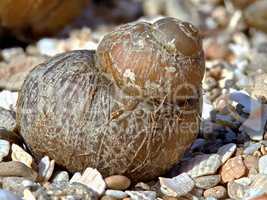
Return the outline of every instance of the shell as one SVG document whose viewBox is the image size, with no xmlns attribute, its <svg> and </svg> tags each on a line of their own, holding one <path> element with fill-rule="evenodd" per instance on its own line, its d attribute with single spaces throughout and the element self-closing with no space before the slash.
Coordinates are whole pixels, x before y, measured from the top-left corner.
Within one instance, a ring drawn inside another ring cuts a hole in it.
<svg viewBox="0 0 267 200">
<path fill-rule="evenodd" d="M 185 70 L 186 85 L 190 85 L 189 75 L 194 80 L 192 85 L 196 84 L 195 90 L 198 95 L 196 99 L 191 96 L 175 102 L 161 96 L 157 98 L 151 94 L 151 98 L 135 96 L 126 92 L 117 83 L 108 72 L 103 72 L 104 68 L 99 60 L 100 56 L 93 51 L 75 51 L 58 55 L 48 60 L 34 69 L 27 78 L 22 88 L 17 105 L 17 120 L 21 134 L 34 155 L 40 159 L 43 155 L 47 155 L 52 159 L 72 172 L 81 171 L 89 166 L 97 169 L 104 177 L 116 174 L 122 174 L 134 181 L 152 179 L 164 173 L 174 165 L 180 159 L 184 152 L 194 140 L 199 130 L 199 114 L 201 98 L 200 87 L 204 69 L 202 49 L 200 52 L 193 52 L 193 58 L 197 61 L 190 65 L 191 56 L 185 57 L 177 53 L 176 58 L 186 59 L 188 62 L 173 63 L 181 71 Z M 127 24 L 124 28 L 128 26 L 127 36 L 136 37 L 135 27 L 140 25 Z M 130 50 L 128 55 L 124 52 L 125 62 L 129 62 L 129 67 L 135 67 L 130 65 L 129 59 L 131 55 L 136 62 L 143 58 L 134 56 Z M 176 83 L 182 82 L 176 72 L 172 79 Z M 168 96 L 176 96 L 173 91 L 164 91 L 164 87 L 160 88 Z M 147 52 L 147 50 L 137 46 L 135 52 Z M 166 49 L 161 48 L 157 55 L 162 53 L 167 55 Z M 114 32 L 105 37 L 104 41 L 113 36 Z M 161 33 L 168 35 L 169 31 L 163 29 Z M 150 68 L 145 62 L 150 62 L 144 59 L 144 66 Z M 171 18 L 172 25 L 178 26 Z M 188 38 L 190 45 L 195 43 Z M 103 51 L 103 46 L 96 51 Z M 190 71 L 198 71 L 197 75 Z M 120 28 L 114 31 L 120 32 Z M 140 40 L 137 38 L 132 42 Z"/>
<path fill-rule="evenodd" d="M 186 96 L 191 96 L 196 99 L 199 95 L 198 89 L 203 77 L 204 64 L 202 59 L 200 59 L 203 55 L 201 39 L 197 29 L 190 24 L 173 18 L 163 18 L 152 24 L 144 22 L 121 26 L 106 36 L 100 43 L 97 49 L 97 54 L 101 69 L 105 74 L 115 81 L 118 87 L 122 88 L 124 92 L 132 96 L 144 96 L 148 98 L 153 98 L 162 99 L 166 97 L 175 102 Z"/>
<path fill-rule="evenodd" d="M 139 199 L 146 200 L 152 200 L 156 199 L 156 192 L 152 191 L 126 191 L 126 192 L 131 198 L 131 200 L 141 200 Z"/>
<path fill-rule="evenodd" d="M 216 154 L 205 154 L 201 155 L 198 155 L 194 157 L 194 158 L 184 162 L 182 165 L 180 170 L 183 172 L 187 172 L 193 178 L 202 176 L 206 175 L 210 175 L 215 174 L 218 169 L 221 165 L 222 164 L 221 162 L 220 155 Z"/>
<path fill-rule="evenodd" d="M 14 32 L 21 38 L 25 39 L 24 36 L 29 35 L 34 38 L 46 35 L 50 35 L 55 33 L 61 29 L 67 24 L 80 14 L 89 1 L 90 0 L 41 0 L 37 1 L 33 0 L 0 0 L 0 23 L 2 26 L 10 29 Z"/>
<path fill-rule="evenodd" d="M 169 178 L 165 178 L 159 177 L 160 182 L 161 186 L 161 190 L 163 194 L 174 197 L 179 197 L 185 195 L 193 189 L 195 185 L 194 181 L 190 178 L 188 174 L 184 173 L 181 174 L 171 179 Z"/>
<path fill-rule="evenodd" d="M 19 146 L 15 144 L 11 144 L 13 145 L 11 146 L 12 152 L 11 157 L 13 161 L 18 161 L 23 163 L 27 166 L 31 168 L 33 163 L 33 159 L 31 155 L 25 151 Z"/>
<path fill-rule="evenodd" d="M 55 162 L 54 160 L 50 160 L 48 156 L 44 156 L 46 157 L 43 157 L 40 161 L 38 165 L 39 173 L 39 174 L 42 178 L 44 181 L 48 181 L 52 175 L 54 170 Z"/>
<path fill-rule="evenodd" d="M 95 169 L 91 168 L 87 168 L 79 179 L 76 181 L 75 182 L 81 183 L 85 185 L 89 188 L 94 191 L 99 195 L 101 196 L 104 193 L 106 186 L 105 182 L 101 174 Z"/>
<path fill-rule="evenodd" d="M 236 144 L 232 143 L 228 143 L 230 144 L 227 144 L 219 148 L 217 154 L 219 154 L 221 158 L 222 163 L 224 163 L 233 155 L 236 150 L 237 147 Z"/>
</svg>

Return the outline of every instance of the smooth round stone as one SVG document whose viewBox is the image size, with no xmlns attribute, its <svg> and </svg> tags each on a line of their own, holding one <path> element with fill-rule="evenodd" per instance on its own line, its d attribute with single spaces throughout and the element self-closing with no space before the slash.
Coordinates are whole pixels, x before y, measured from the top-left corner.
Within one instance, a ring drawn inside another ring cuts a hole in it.
<svg viewBox="0 0 267 200">
<path fill-rule="evenodd" d="M 108 196 L 119 199 L 122 199 L 128 196 L 127 193 L 124 192 L 119 190 L 111 190 L 109 189 L 105 191 L 105 195 Z"/>
<path fill-rule="evenodd" d="M 128 188 L 131 184 L 131 180 L 125 176 L 121 175 L 115 175 L 107 177 L 106 176 L 105 181 L 108 189 L 109 188 L 115 190 L 124 190 Z"/>
<path fill-rule="evenodd" d="M 217 185 L 220 181 L 221 179 L 220 175 L 212 175 L 208 176 L 204 176 L 200 177 L 194 179 L 196 187 L 204 189 L 208 189 L 213 187 Z"/>
<path fill-rule="evenodd" d="M 67 171 L 59 171 L 61 172 L 57 172 L 52 181 L 53 183 L 58 182 L 68 182 L 69 180 L 69 175 Z"/>
<path fill-rule="evenodd" d="M 227 196 L 227 192 L 225 188 L 222 186 L 218 186 L 205 190 L 203 195 L 205 196 L 203 197 L 213 197 L 217 199 L 221 199 L 226 197 Z"/>
</svg>

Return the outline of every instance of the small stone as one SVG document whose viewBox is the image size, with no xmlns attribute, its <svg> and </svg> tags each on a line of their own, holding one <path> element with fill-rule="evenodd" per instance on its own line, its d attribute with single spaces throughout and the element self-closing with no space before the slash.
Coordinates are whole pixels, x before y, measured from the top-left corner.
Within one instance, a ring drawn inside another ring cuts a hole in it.
<svg viewBox="0 0 267 200">
<path fill-rule="evenodd" d="M 210 175 L 215 174 L 217 170 L 221 165 L 221 160 L 220 155 L 216 154 L 204 154 L 202 155 L 198 155 L 188 161 L 183 162 L 181 165 L 180 171 L 182 172 L 186 172 L 193 178 L 206 175 Z"/>
<path fill-rule="evenodd" d="M 102 195 L 104 193 L 106 186 L 106 184 L 101 174 L 95 169 L 88 167 L 84 172 L 77 182 L 81 183 L 85 185 L 89 188 L 94 191 L 99 195 Z"/>
<path fill-rule="evenodd" d="M 136 184 L 135 187 L 136 190 L 150 190 L 150 186 L 148 184 L 141 182 L 140 182 Z"/>
<path fill-rule="evenodd" d="M 28 200 L 36 200 L 35 196 L 34 195 L 29 189 L 25 189 L 23 192 L 23 199 Z"/>
<path fill-rule="evenodd" d="M 23 183 L 26 179 L 22 177 L 5 177 L 2 182 L 2 186 L 4 190 L 5 189 L 12 192 L 19 197 L 23 197 L 23 192 L 26 188 L 23 184 Z"/>
<path fill-rule="evenodd" d="M 267 174 L 267 155 L 260 157 L 258 165 L 259 165 L 259 173 L 266 174 Z"/>
<path fill-rule="evenodd" d="M 227 189 L 229 197 L 231 197 L 233 199 L 239 200 L 243 200 L 245 195 L 245 191 L 249 188 L 248 187 L 237 183 L 233 181 L 227 184 Z"/>
<path fill-rule="evenodd" d="M 118 199 L 110 196 L 105 195 L 103 196 L 102 196 L 100 200 L 116 200 Z"/>
<path fill-rule="evenodd" d="M 246 167 L 249 171 L 249 172 L 252 171 L 256 171 L 257 173 L 258 169 L 258 164 L 259 158 L 252 155 L 247 155 L 243 157 L 244 159 L 244 163 Z"/>
<path fill-rule="evenodd" d="M 9 141 L 4 140 L 0 139 L 0 162 L 2 161 L 4 157 L 6 157 L 9 153 L 10 148 L 10 144 Z"/>
<path fill-rule="evenodd" d="M 54 171 L 55 161 L 53 160 L 50 161 L 49 157 L 48 156 L 44 156 L 46 157 L 43 157 L 40 161 L 38 165 L 39 170 L 39 174 L 40 176 L 43 180 L 44 181 L 48 181 L 52 175 L 53 171 Z"/>
<path fill-rule="evenodd" d="M 237 179 L 233 181 L 239 184 L 246 186 L 249 186 L 252 182 L 250 178 L 248 177 L 244 177 L 239 179 Z"/>
<path fill-rule="evenodd" d="M 219 183 L 221 179 L 220 175 L 207 175 L 209 176 L 204 176 L 198 177 L 194 179 L 196 187 L 204 189 L 208 189 L 214 187 Z"/>
<path fill-rule="evenodd" d="M 224 163 L 233 155 L 236 150 L 237 147 L 236 144 L 232 143 L 228 143 L 230 144 L 227 144 L 219 148 L 217 154 L 219 154 L 221 159 L 222 163 Z"/>
<path fill-rule="evenodd" d="M 219 199 L 225 198 L 227 196 L 227 192 L 225 188 L 222 186 L 217 186 L 212 188 L 211 188 L 204 191 L 203 195 L 207 198 L 208 197 L 213 197 Z"/>
<path fill-rule="evenodd" d="M 131 200 L 155 200 L 156 198 L 156 192 L 152 191 L 126 191 L 126 193 L 130 196 Z"/>
<path fill-rule="evenodd" d="M 261 143 L 251 143 L 245 148 L 243 153 L 246 155 L 251 155 L 261 147 Z"/>
<path fill-rule="evenodd" d="M 241 156 L 237 156 L 235 157 L 230 159 L 222 166 L 220 175 L 221 173 L 222 180 L 224 183 L 232 181 L 235 179 L 241 178 L 246 172 L 246 168 L 244 164 Z"/>
<path fill-rule="evenodd" d="M 58 182 L 69 182 L 69 175 L 67 171 L 59 171 L 61 172 L 57 172 L 54 177 L 52 181 L 53 183 Z"/>
<path fill-rule="evenodd" d="M 9 191 L 0 189 L 0 199 L 5 200 L 19 200 L 21 199 Z"/>
<path fill-rule="evenodd" d="M 80 180 L 81 176 L 82 176 L 81 173 L 77 172 L 75 173 L 74 174 L 70 180 L 70 183 L 76 182 Z"/>
<path fill-rule="evenodd" d="M 76 199 L 89 200 L 97 200 L 96 194 L 90 189 L 83 184 L 79 183 L 72 183 L 61 182 L 57 183 L 50 184 L 47 186 L 47 190 L 42 192 L 36 192 L 37 194 L 36 199 L 51 199 L 56 200 L 60 199 L 65 200 L 72 200 Z"/>
<path fill-rule="evenodd" d="M 112 175 L 114 176 L 110 176 L 105 178 L 105 182 L 107 186 L 107 188 L 113 189 L 116 190 L 124 190 L 128 188 L 131 184 L 131 180 L 125 176 L 121 175 Z"/>
<path fill-rule="evenodd" d="M 25 151 L 19 146 L 15 144 L 12 144 L 11 150 L 12 148 L 12 152 L 11 156 L 13 161 L 18 161 L 23 163 L 27 166 L 31 168 L 32 162 L 33 164 L 33 160 L 32 156 Z"/>
<path fill-rule="evenodd" d="M 15 129 L 16 123 L 16 116 L 15 112 L 6 109 L 1 107 L 2 106 L 8 107 L 8 105 L 5 105 L 9 103 L 2 103 L 4 102 L 0 103 L 0 127 L 4 128 L 10 131 L 13 131 Z M 0 97 L 0 102 L 2 101 Z"/>
<path fill-rule="evenodd" d="M 181 174 L 173 178 L 167 178 L 159 177 L 161 188 L 160 188 L 162 193 L 169 196 L 175 197 L 179 197 L 184 195 L 191 191 L 194 187 L 195 183 L 194 182 L 189 176 L 188 174 L 184 173 Z"/>
<path fill-rule="evenodd" d="M 120 199 L 122 199 L 128 196 L 128 194 L 122 191 L 118 190 L 111 190 L 109 189 L 105 191 L 105 195 L 115 198 Z"/>
<path fill-rule="evenodd" d="M 33 180 L 35 180 L 37 176 L 37 173 L 30 168 L 24 164 L 20 162 L 15 161 L 12 161 L 8 162 L 0 162 L 0 176 L 5 177 L 11 176 L 24 177 Z"/>
</svg>

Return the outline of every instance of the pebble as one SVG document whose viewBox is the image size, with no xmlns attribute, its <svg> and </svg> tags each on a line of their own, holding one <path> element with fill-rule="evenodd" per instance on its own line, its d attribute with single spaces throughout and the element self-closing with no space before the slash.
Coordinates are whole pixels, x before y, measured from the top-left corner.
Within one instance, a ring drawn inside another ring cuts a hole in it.
<svg viewBox="0 0 267 200">
<path fill-rule="evenodd" d="M 0 199 L 3 200 L 19 200 L 21 199 L 9 191 L 1 189 L 0 190 Z"/>
<path fill-rule="evenodd" d="M 246 167 L 249 171 L 256 171 L 257 173 L 258 169 L 258 160 L 260 160 L 256 157 L 251 155 L 245 155 L 247 156 L 243 156 L 244 162 L 244 163 Z"/>
<path fill-rule="evenodd" d="M 79 180 L 81 177 L 82 176 L 80 172 L 78 172 L 74 173 L 74 174 L 70 180 L 70 183 L 76 182 L 79 181 Z"/>
<path fill-rule="evenodd" d="M 173 178 L 167 178 L 159 177 L 161 188 L 160 188 L 162 193 L 169 196 L 175 197 L 179 197 L 184 195 L 191 191 L 194 187 L 195 183 L 189 175 L 185 173 L 183 173 Z"/>
<path fill-rule="evenodd" d="M 253 190 L 257 190 L 259 193 L 264 194 L 262 193 L 267 193 L 267 175 L 263 174 L 258 174 L 256 175 L 251 177 L 252 181 L 252 183 L 250 185 L 250 189 Z"/>
<path fill-rule="evenodd" d="M 35 171 L 24 164 L 20 162 L 14 161 L 11 161 L 7 162 L 0 162 L 0 176 L 4 177 L 13 176 L 24 177 L 33 180 L 35 180 L 37 176 L 37 174 Z"/>
<path fill-rule="evenodd" d="M 250 178 L 248 177 L 244 177 L 239 179 L 237 179 L 233 181 L 239 184 L 246 186 L 249 186 L 252 182 Z"/>
<path fill-rule="evenodd" d="M 136 190 L 150 190 L 150 186 L 148 184 L 141 182 L 140 182 L 136 184 L 135 187 Z"/>
<path fill-rule="evenodd" d="M 53 183 L 58 182 L 69 182 L 69 175 L 67 171 L 59 171 L 61 172 L 57 172 L 53 178 L 52 181 Z"/>
<path fill-rule="evenodd" d="M 55 162 L 54 160 L 50 160 L 48 156 L 44 156 L 46 157 L 43 157 L 40 161 L 38 165 L 39 172 L 39 176 L 44 180 L 42 181 L 48 181 L 52 175 L 54 170 Z"/>
<path fill-rule="evenodd" d="M 225 188 L 222 186 L 218 186 L 211 188 L 204 191 L 203 195 L 207 198 L 208 197 L 213 197 L 217 199 L 222 199 L 226 197 L 227 196 L 227 192 Z"/>
<path fill-rule="evenodd" d="M 110 196 L 105 195 L 103 196 L 102 196 L 100 200 L 116 200 L 118 199 Z"/>
<path fill-rule="evenodd" d="M 23 182 L 28 179 L 26 179 L 22 177 L 5 177 L 2 182 L 2 185 L 3 189 L 7 190 L 11 192 L 20 197 L 23 197 L 23 192 L 26 188 L 23 184 Z"/>
<path fill-rule="evenodd" d="M 224 163 L 235 153 L 237 147 L 236 144 L 232 143 L 228 143 L 230 144 L 227 144 L 219 148 L 217 154 L 220 155 L 220 158 L 223 164 Z"/>
<path fill-rule="evenodd" d="M 32 164 L 33 164 L 33 160 L 32 156 L 25 151 L 19 146 L 15 144 L 12 144 L 12 148 L 11 146 L 12 152 L 11 157 L 13 161 L 18 161 L 23 163 L 27 166 L 31 168 Z"/>
<path fill-rule="evenodd" d="M 109 188 L 115 190 L 124 190 L 128 188 L 131 184 L 131 180 L 125 176 L 121 175 L 112 175 L 114 176 L 110 176 L 105 178 L 105 182 L 107 186 L 107 188 Z"/>
<path fill-rule="evenodd" d="M 6 157 L 9 153 L 10 148 L 10 144 L 9 141 L 4 140 L 0 139 L 0 162 L 2 161 L 4 157 Z"/>
<path fill-rule="evenodd" d="M 212 188 L 213 187 L 217 185 L 218 185 L 221 180 L 221 179 L 220 175 L 207 175 L 209 176 L 204 176 L 198 177 L 194 179 L 195 183 L 195 186 L 199 188 L 206 189 Z"/>
<path fill-rule="evenodd" d="M 14 112 L 10 110 L 4 109 L 6 108 L 1 107 L 1 103 L 0 104 L 0 127 L 4 128 L 10 131 L 13 131 L 15 129 L 16 123 L 16 116 L 15 112 Z M 0 97 L 0 102 L 1 102 L 1 98 Z M 7 107 L 6 105 L 5 107 Z"/>
<path fill-rule="evenodd" d="M 267 155 L 263 155 L 265 156 L 260 157 L 258 164 L 259 168 L 259 173 L 266 174 L 267 176 Z"/>
<path fill-rule="evenodd" d="M 227 184 L 227 190 L 229 197 L 233 198 L 231 199 L 239 200 L 243 200 L 244 196 L 245 196 L 245 192 L 248 188 L 245 186 L 240 184 L 233 181 Z"/>
<path fill-rule="evenodd" d="M 243 153 L 246 155 L 251 155 L 261 147 L 261 143 L 251 143 L 245 148 Z"/>
<path fill-rule="evenodd" d="M 76 181 L 75 182 L 81 183 L 85 185 L 89 188 L 94 191 L 99 195 L 102 195 L 104 192 L 106 188 L 106 184 L 101 174 L 95 169 L 88 167 L 83 173 L 81 177 Z"/>
<path fill-rule="evenodd" d="M 87 200 L 96 200 L 98 199 L 95 193 L 90 189 L 83 184 L 79 183 L 71 183 L 61 182 L 59 183 L 55 183 L 48 185 L 46 190 L 38 193 L 36 197 L 36 199 L 44 199 L 44 200 L 48 199 L 59 200 L 57 199 L 68 200 L 74 200 L 78 199 Z"/>
<path fill-rule="evenodd" d="M 183 162 L 181 165 L 181 172 L 186 172 L 193 178 L 206 175 L 210 175 L 215 174 L 218 169 L 221 165 L 221 160 L 220 155 L 216 154 L 205 154 L 201 155 L 198 155 L 188 161 Z"/>
<path fill-rule="evenodd" d="M 111 190 L 109 189 L 105 191 L 105 195 L 115 198 L 120 199 L 122 199 L 128 196 L 129 195 L 125 192 L 118 190 Z"/>
<path fill-rule="evenodd" d="M 222 180 L 225 183 L 232 181 L 235 179 L 241 178 L 241 177 L 245 175 L 246 171 L 246 168 L 244 164 L 241 156 L 237 156 L 235 157 L 230 159 L 222 166 L 220 174 L 221 174 Z"/>
<path fill-rule="evenodd" d="M 131 200 L 155 200 L 156 198 L 156 192 L 152 191 L 126 191 L 126 193 L 130 196 Z"/>
<path fill-rule="evenodd" d="M 35 195 L 34 197 L 33 191 L 32 193 L 29 189 L 25 189 L 23 192 L 23 199 L 28 200 L 36 200 Z"/>
</svg>

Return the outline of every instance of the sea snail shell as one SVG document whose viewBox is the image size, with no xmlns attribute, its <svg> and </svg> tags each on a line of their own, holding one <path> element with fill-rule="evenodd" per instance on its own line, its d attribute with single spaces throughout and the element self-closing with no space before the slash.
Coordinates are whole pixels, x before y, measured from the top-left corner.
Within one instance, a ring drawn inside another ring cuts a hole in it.
<svg viewBox="0 0 267 200">
<path fill-rule="evenodd" d="M 188 146 L 194 141 L 199 129 L 199 114 L 201 98 L 201 83 L 204 71 L 204 59 L 201 41 L 198 31 L 190 24 L 171 18 L 164 18 L 152 24 L 141 22 L 126 24 L 106 35 L 100 43 L 96 51 L 74 51 L 58 55 L 37 66 L 27 77 L 21 90 L 17 106 L 17 121 L 21 134 L 32 152 L 37 158 L 47 155 L 52 159 L 72 172 L 84 170 L 88 166 L 96 168 L 105 176 L 116 174 L 123 174 L 135 181 L 152 179 L 162 174 L 172 167 L 181 157 Z"/>
</svg>

